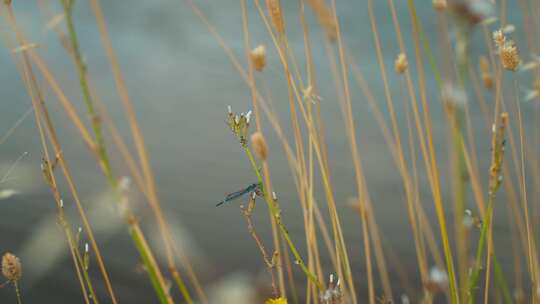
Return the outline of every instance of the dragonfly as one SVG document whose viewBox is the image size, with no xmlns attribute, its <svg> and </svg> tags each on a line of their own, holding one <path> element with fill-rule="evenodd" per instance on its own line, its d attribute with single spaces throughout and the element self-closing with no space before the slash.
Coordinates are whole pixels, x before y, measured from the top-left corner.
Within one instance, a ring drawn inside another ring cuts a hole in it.
<svg viewBox="0 0 540 304">
<path fill-rule="evenodd" d="M 218 203 L 216 206 L 217 207 L 223 204 L 237 199 L 247 194 L 256 193 L 254 194 L 260 195 L 260 184 L 258 183 L 254 183 L 242 189 L 228 194 L 225 198 L 225 199 Z"/>
</svg>

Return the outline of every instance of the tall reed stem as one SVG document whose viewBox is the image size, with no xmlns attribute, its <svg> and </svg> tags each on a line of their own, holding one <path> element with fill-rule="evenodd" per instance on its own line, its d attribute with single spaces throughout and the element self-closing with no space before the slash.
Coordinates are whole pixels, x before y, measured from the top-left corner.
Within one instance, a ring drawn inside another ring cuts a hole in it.
<svg viewBox="0 0 540 304">
<path fill-rule="evenodd" d="M 289 235 L 288 231 L 285 226 L 281 220 L 281 211 L 278 205 L 277 198 L 272 197 L 272 195 L 265 190 L 263 186 L 263 178 L 251 151 L 249 147 L 245 146 L 244 149 L 247 156 L 257 177 L 258 181 L 261 186 L 261 191 L 269 209 L 280 231 L 282 236 L 285 240 L 295 259 L 294 263 L 300 267 L 308 279 L 314 284 L 315 284 L 320 291 L 324 291 L 324 287 L 322 284 L 313 273 L 311 273 L 305 264 L 296 247 L 292 241 Z"/>
<path fill-rule="evenodd" d="M 60 0 L 63 6 L 68 32 L 71 49 L 71 53 L 79 75 L 79 80 L 83 97 L 95 137 L 97 155 L 103 172 L 115 194 L 118 204 L 120 204 L 124 195 L 119 188 L 118 181 L 113 172 L 109 156 L 107 152 L 102 130 L 101 120 L 96 111 L 89 87 L 87 73 L 87 67 L 82 58 L 78 39 L 73 20 L 73 8 L 74 0 Z M 168 294 L 167 288 L 163 276 L 147 243 L 143 233 L 139 226 L 138 221 L 132 220 L 132 216 L 128 210 L 125 215 L 125 219 L 129 226 L 129 231 L 149 276 L 153 287 L 161 303 L 172 303 L 172 299 Z M 180 289 L 188 303 L 192 303 L 191 298 L 185 287 Z"/>
<path fill-rule="evenodd" d="M 501 173 L 504 153 L 504 132 L 508 123 L 508 114 L 502 112 L 500 126 L 493 125 L 492 144 L 492 160 L 491 160 L 489 184 L 487 207 L 485 216 L 482 222 L 481 232 L 477 249 L 475 263 L 470 273 L 468 291 L 468 304 L 475 304 L 475 291 L 477 288 L 479 278 L 482 267 L 484 254 L 484 250 L 486 239 L 491 237 L 489 233 L 491 229 L 495 195 L 501 185 L 502 179 Z"/>
</svg>

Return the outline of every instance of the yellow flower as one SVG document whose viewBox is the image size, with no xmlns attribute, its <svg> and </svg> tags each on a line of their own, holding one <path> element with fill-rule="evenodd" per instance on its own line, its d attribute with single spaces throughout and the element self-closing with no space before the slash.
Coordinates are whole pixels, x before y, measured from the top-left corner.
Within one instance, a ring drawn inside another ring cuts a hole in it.
<svg viewBox="0 0 540 304">
<path fill-rule="evenodd" d="M 280 298 L 272 299 L 268 299 L 266 302 L 265 300 L 265 304 L 286 304 L 288 303 L 286 298 L 281 297 Z"/>
</svg>

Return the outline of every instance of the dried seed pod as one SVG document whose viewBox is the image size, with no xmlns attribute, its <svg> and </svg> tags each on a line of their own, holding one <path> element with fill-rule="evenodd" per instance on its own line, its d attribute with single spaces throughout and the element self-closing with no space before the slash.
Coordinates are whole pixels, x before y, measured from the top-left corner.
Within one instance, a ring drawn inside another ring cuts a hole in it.
<svg viewBox="0 0 540 304">
<path fill-rule="evenodd" d="M 518 51 L 517 47 L 508 43 L 499 49 L 500 53 L 499 53 L 501 61 L 502 66 L 506 69 L 512 71 L 516 71 L 518 68 L 521 61 Z"/>
<path fill-rule="evenodd" d="M 21 264 L 19 258 L 14 255 L 10 253 L 5 253 L 2 258 L 2 273 L 9 281 L 14 282 L 18 281 L 21 278 L 22 274 L 22 269 Z"/>
<path fill-rule="evenodd" d="M 252 63 L 255 70 L 259 71 L 259 72 L 263 70 L 266 65 L 266 49 L 264 45 L 260 45 L 250 51 L 250 58 Z"/>
<path fill-rule="evenodd" d="M 252 146 L 253 146 L 256 156 L 261 160 L 266 160 L 268 155 L 268 149 L 264 136 L 259 132 L 255 132 L 251 137 Z"/>
<path fill-rule="evenodd" d="M 481 74 L 482 81 L 484 85 L 484 87 L 489 89 L 493 88 L 494 83 L 492 74 L 491 73 L 490 65 L 489 61 L 485 56 L 481 56 L 479 65 Z"/>
<path fill-rule="evenodd" d="M 395 69 L 397 73 L 401 74 L 405 72 L 407 70 L 408 66 L 408 61 L 406 56 L 404 53 L 400 53 L 395 61 Z"/>
<path fill-rule="evenodd" d="M 535 92 L 540 92 L 540 78 L 538 79 L 536 79 L 533 85 L 533 90 L 537 91 Z"/>
</svg>

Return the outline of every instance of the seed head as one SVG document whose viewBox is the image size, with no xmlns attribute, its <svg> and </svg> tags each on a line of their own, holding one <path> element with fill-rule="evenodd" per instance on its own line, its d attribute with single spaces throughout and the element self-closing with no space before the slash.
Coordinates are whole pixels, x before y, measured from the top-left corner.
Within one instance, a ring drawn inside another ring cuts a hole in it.
<svg viewBox="0 0 540 304">
<path fill-rule="evenodd" d="M 540 78 L 537 78 L 534 83 L 533 86 L 533 90 L 540 93 Z"/>
<path fill-rule="evenodd" d="M 500 53 L 499 54 L 501 61 L 502 66 L 506 69 L 512 71 L 516 71 L 518 68 L 520 64 L 521 60 L 518 51 L 517 47 L 511 44 L 508 43 L 499 49 Z"/>
<path fill-rule="evenodd" d="M 432 0 L 432 5 L 434 9 L 439 10 L 445 10 L 447 7 L 447 1 L 445 0 Z"/>
<path fill-rule="evenodd" d="M 266 0 L 266 3 L 269 14 L 273 25 L 276 30 L 279 34 L 283 34 L 285 30 L 285 25 L 282 13 L 280 2 L 279 0 Z"/>
<path fill-rule="evenodd" d="M 260 45 L 250 51 L 250 58 L 254 68 L 259 72 L 263 70 L 266 65 L 266 50 L 264 45 Z"/>
<path fill-rule="evenodd" d="M 489 61 L 485 56 L 481 56 L 480 59 L 480 65 L 479 63 L 480 71 L 483 73 L 490 73 L 490 66 Z"/>
<path fill-rule="evenodd" d="M 22 272 L 21 264 L 19 258 L 14 255 L 10 253 L 5 253 L 2 258 L 2 274 L 11 282 L 15 282 L 19 280 L 21 278 Z"/>
<path fill-rule="evenodd" d="M 263 161 L 267 159 L 268 152 L 268 148 L 264 137 L 261 132 L 255 132 L 251 137 L 252 146 L 253 146 L 256 155 L 259 159 Z"/>
<path fill-rule="evenodd" d="M 502 30 L 498 30 L 493 32 L 493 39 L 497 47 L 501 48 L 502 47 L 506 44 L 506 38 Z"/>
<path fill-rule="evenodd" d="M 480 68 L 481 76 L 484 86 L 485 87 L 489 89 L 493 88 L 494 81 L 491 73 L 490 66 L 488 59 L 484 56 L 481 56 L 480 59 L 480 65 L 479 63 Z"/>
<path fill-rule="evenodd" d="M 401 74 L 405 72 L 407 70 L 408 66 L 408 61 L 406 56 L 404 53 L 400 53 L 395 61 L 395 69 L 397 73 Z"/>
</svg>

